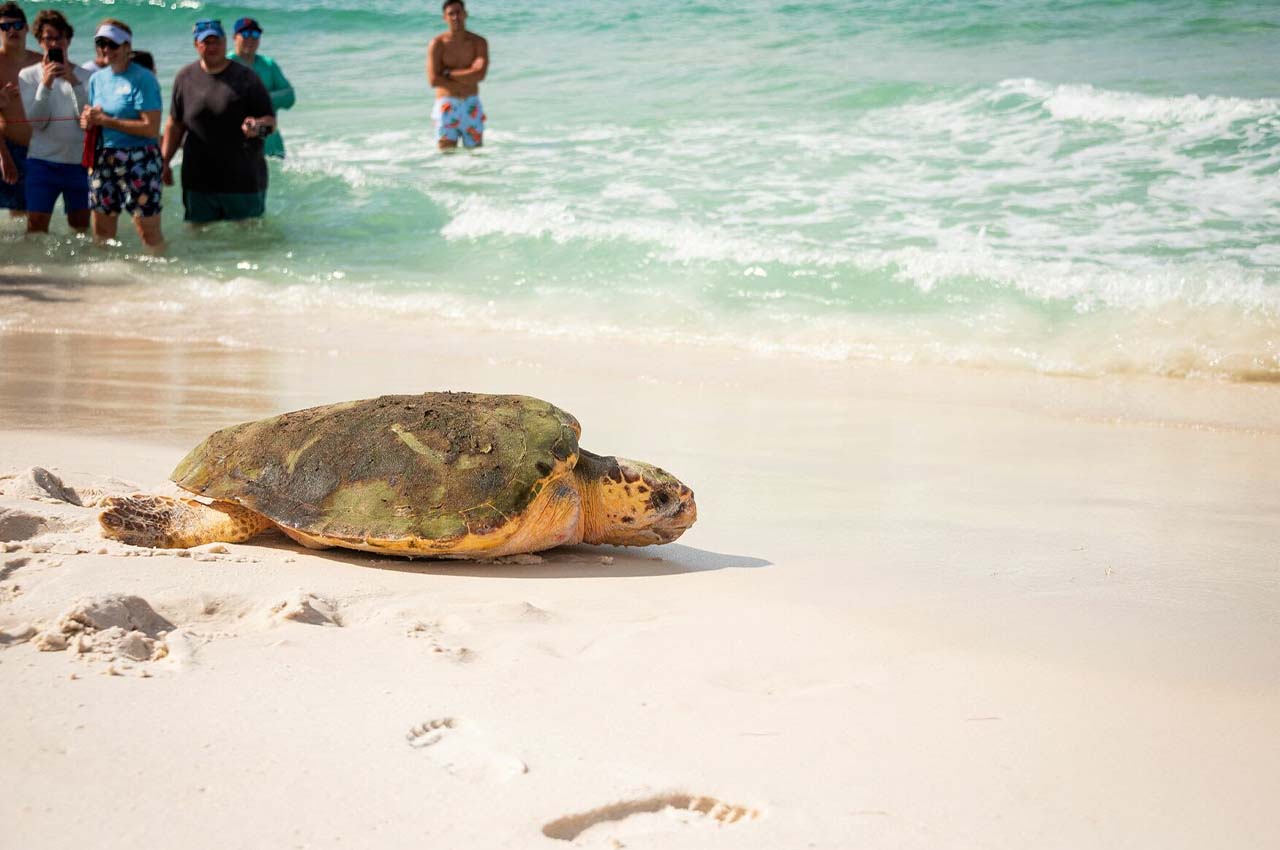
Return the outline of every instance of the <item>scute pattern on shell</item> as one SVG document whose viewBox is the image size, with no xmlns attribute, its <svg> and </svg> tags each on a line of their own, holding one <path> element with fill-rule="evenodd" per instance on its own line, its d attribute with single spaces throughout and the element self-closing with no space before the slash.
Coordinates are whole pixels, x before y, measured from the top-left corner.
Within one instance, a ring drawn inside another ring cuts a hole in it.
<svg viewBox="0 0 1280 850">
<path fill-rule="evenodd" d="M 210 498 L 238 502 L 280 524 L 310 534 L 344 538 L 413 539 L 444 541 L 490 533 L 519 516 L 547 484 L 567 474 L 578 460 L 580 427 L 573 416 L 546 402 L 526 396 L 461 393 L 428 393 L 420 395 L 399 395 L 311 408 L 224 429 L 210 436 L 181 462 L 171 477 L 180 487 Z"/>
</svg>

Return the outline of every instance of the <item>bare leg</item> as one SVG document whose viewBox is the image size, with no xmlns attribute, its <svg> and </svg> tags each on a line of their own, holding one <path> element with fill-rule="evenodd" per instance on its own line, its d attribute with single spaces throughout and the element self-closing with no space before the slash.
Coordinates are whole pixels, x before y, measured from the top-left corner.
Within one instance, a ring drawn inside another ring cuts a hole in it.
<svg viewBox="0 0 1280 850">
<path fill-rule="evenodd" d="M 116 239 L 119 215 L 96 212 L 92 213 L 93 234 L 95 239 L 98 243 Z"/>
<path fill-rule="evenodd" d="M 29 233 L 48 233 L 50 223 L 52 216 L 48 213 L 29 212 L 27 215 L 27 226 L 26 231 Z"/>
<path fill-rule="evenodd" d="M 70 212 L 67 215 L 68 226 L 75 231 L 82 233 L 86 232 L 90 225 L 90 211 L 87 209 Z"/>
<path fill-rule="evenodd" d="M 134 216 L 134 223 L 140 238 L 150 254 L 162 254 L 165 249 L 165 242 L 161 230 L 161 221 L 160 214 L 149 216 Z"/>
</svg>

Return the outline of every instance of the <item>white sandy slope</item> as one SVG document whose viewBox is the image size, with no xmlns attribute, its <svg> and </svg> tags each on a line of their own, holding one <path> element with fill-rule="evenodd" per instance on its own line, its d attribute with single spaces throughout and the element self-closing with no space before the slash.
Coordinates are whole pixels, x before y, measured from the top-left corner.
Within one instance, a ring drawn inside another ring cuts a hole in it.
<svg viewBox="0 0 1280 850">
<path fill-rule="evenodd" d="M 178 847 L 755 848 L 1274 848 L 1280 840 L 1280 561 L 1280 405 L 1275 388 L 1150 381 L 1080 381 L 752 359 L 721 352 L 676 352 L 446 333 L 412 337 L 393 328 L 400 357 L 385 357 L 386 337 L 357 331 L 338 352 L 237 350 L 102 337 L 0 333 L 0 537 L 0 695 L 0 847 Z M 584 422 L 584 447 L 660 462 L 696 488 L 700 522 L 675 545 L 640 550 L 576 547 L 498 564 L 408 562 L 356 553 L 303 551 L 280 536 L 168 554 L 134 550 L 97 537 L 93 509 L 54 498 L 50 469 L 74 503 L 114 489 L 163 489 L 166 474 L 202 434 L 232 422 L 324 401 L 442 388 L 530 392 L 561 404 Z"/>
</svg>

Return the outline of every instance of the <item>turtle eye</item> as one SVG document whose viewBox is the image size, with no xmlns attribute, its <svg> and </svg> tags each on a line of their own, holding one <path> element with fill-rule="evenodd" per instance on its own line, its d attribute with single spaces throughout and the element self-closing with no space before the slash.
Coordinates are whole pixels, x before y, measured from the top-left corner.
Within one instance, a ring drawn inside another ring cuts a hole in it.
<svg viewBox="0 0 1280 850">
<path fill-rule="evenodd" d="M 665 506 L 670 502 L 671 498 L 670 494 L 666 490 L 661 490 L 655 494 L 655 499 L 660 506 Z"/>
</svg>

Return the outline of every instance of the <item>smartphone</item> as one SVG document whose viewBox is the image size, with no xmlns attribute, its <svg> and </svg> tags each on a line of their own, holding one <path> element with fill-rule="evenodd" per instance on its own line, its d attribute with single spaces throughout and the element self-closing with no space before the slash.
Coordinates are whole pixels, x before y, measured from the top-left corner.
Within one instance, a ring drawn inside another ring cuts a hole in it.
<svg viewBox="0 0 1280 850">
<path fill-rule="evenodd" d="M 58 63 L 60 64 L 65 62 L 65 58 L 63 49 L 54 47 L 49 49 L 47 55 L 47 60 L 52 63 Z"/>
</svg>

